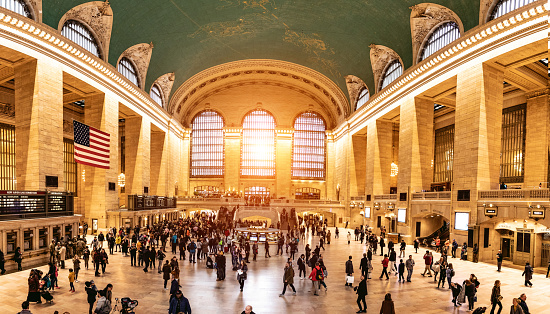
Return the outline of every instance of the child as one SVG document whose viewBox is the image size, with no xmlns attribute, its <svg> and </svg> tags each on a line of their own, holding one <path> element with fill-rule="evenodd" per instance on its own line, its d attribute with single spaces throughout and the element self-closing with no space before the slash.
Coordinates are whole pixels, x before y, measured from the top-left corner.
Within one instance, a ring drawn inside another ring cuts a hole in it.
<svg viewBox="0 0 550 314">
<path fill-rule="evenodd" d="M 70 270 L 69 268 L 69 273 L 68 277 L 70 284 L 70 290 L 71 292 L 75 292 L 74 284 L 75 278 L 75 274 L 72 268 Z"/>
</svg>

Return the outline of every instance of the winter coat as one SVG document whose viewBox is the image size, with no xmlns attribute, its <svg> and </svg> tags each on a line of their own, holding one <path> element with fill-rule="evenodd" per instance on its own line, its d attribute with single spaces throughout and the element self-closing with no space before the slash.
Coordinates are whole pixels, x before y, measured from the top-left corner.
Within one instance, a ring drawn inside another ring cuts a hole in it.
<svg viewBox="0 0 550 314">
<path fill-rule="evenodd" d="M 295 275 L 294 271 L 292 267 L 288 267 L 286 268 L 285 269 L 283 280 L 283 282 L 285 282 L 289 284 L 293 284 L 294 282 L 294 275 Z"/>
<path fill-rule="evenodd" d="M 345 266 L 345 270 L 346 274 L 353 274 L 354 272 L 353 268 L 353 264 L 351 260 L 347 260 L 349 261 L 346 261 Z"/>
<path fill-rule="evenodd" d="M 392 300 L 384 300 L 381 307 L 380 312 L 380 314 L 395 314 L 394 303 Z"/>
<path fill-rule="evenodd" d="M 169 314 L 179 314 L 177 313 L 191 314 L 191 308 L 188 299 L 182 296 L 181 299 L 179 299 L 175 297 L 170 301 Z M 179 304 L 179 311 L 177 311 L 178 306 Z"/>
<path fill-rule="evenodd" d="M 363 279 L 359 284 L 357 288 L 357 292 L 356 292 L 359 296 L 363 296 L 368 295 L 366 280 L 367 279 Z"/>
<path fill-rule="evenodd" d="M 163 275 L 163 279 L 166 280 L 170 280 L 171 270 L 171 266 L 169 264 L 165 264 L 162 268 Z"/>
<path fill-rule="evenodd" d="M 104 296 L 102 296 L 98 301 L 96 307 L 96 313 L 103 314 L 109 314 L 111 311 L 111 304 L 108 299 Z"/>
</svg>

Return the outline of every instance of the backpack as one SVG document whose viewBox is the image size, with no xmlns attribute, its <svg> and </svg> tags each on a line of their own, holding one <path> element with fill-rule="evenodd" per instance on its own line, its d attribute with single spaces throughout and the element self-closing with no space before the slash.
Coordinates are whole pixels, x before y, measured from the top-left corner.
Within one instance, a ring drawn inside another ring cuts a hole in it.
<svg viewBox="0 0 550 314">
<path fill-rule="evenodd" d="M 322 270 L 321 269 L 317 269 L 316 274 L 316 280 L 318 281 L 322 281 L 324 279 L 324 275 Z"/>
</svg>

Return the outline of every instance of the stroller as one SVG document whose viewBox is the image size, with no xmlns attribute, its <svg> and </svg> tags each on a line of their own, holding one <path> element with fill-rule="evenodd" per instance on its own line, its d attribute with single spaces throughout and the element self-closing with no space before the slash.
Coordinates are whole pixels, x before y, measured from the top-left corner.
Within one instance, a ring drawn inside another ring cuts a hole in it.
<svg viewBox="0 0 550 314">
<path fill-rule="evenodd" d="M 40 282 L 39 290 L 40 294 L 41 297 L 51 304 L 53 303 L 53 297 L 49 291 L 46 289 L 50 289 L 52 288 L 51 281 L 49 275 L 45 275 Z"/>
<path fill-rule="evenodd" d="M 211 257 L 209 256 L 207 256 L 206 267 L 209 269 L 213 269 L 214 267 L 214 263 Z"/>
</svg>

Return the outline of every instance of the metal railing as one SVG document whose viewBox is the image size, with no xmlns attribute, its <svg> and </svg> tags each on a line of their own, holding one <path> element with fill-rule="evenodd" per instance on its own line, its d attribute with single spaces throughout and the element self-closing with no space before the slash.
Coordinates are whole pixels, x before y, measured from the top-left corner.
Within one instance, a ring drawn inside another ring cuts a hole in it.
<svg viewBox="0 0 550 314">
<path fill-rule="evenodd" d="M 383 194 L 381 195 L 374 195 L 374 200 L 397 200 L 397 194 Z"/>
<path fill-rule="evenodd" d="M 127 204 L 128 206 L 128 210 L 144 210 L 157 209 L 176 208 L 176 197 L 155 196 L 143 195 L 128 195 L 128 200 Z"/>
<path fill-rule="evenodd" d="M 451 192 L 449 191 L 445 191 L 443 192 L 434 192 L 414 193 L 412 195 L 412 200 L 450 200 L 451 198 Z"/>
<path fill-rule="evenodd" d="M 497 190 L 479 191 L 478 196 L 480 200 L 484 199 L 489 200 L 506 199 L 529 200 L 550 200 L 550 190 L 546 189 L 536 189 L 532 190 L 522 189 L 511 189 L 509 190 Z"/>
</svg>

